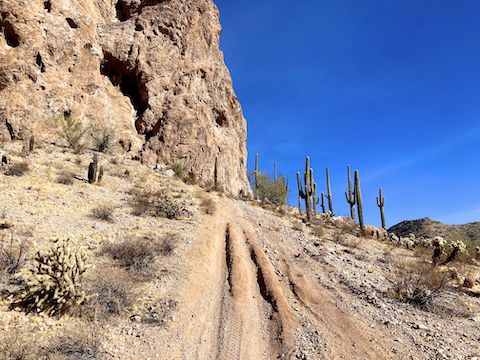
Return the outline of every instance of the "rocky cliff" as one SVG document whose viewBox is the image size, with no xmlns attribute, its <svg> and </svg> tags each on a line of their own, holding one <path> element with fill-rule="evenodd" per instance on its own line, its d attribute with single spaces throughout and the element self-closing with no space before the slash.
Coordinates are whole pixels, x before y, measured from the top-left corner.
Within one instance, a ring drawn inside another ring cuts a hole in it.
<svg viewBox="0 0 480 360">
<path fill-rule="evenodd" d="M 218 11 L 211 0 L 1 0 L 0 5 L 0 132 L 9 139 L 21 139 L 32 133 L 45 134 L 44 126 L 49 120 L 67 113 L 79 119 L 94 132 L 107 128 L 115 129 L 116 137 L 123 150 L 148 163 L 181 163 L 189 177 L 204 186 L 213 182 L 214 172 L 218 172 L 218 184 L 224 190 L 235 195 L 249 192 L 246 170 L 246 124 L 219 47 L 220 24 Z"/>
</svg>

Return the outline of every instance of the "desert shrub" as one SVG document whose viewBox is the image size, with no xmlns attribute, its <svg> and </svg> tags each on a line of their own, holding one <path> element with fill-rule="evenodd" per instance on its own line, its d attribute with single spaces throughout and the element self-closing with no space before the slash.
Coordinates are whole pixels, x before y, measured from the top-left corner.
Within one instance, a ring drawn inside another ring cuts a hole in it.
<svg viewBox="0 0 480 360">
<path fill-rule="evenodd" d="M 108 204 L 104 204 L 96 207 L 92 209 L 91 216 L 95 219 L 96 219 L 109 222 L 113 222 L 113 214 L 114 210 L 113 206 L 112 206 Z"/>
<path fill-rule="evenodd" d="M 187 213 L 185 203 L 178 198 L 174 197 L 168 193 L 166 189 L 152 190 L 144 189 L 139 191 L 134 192 L 133 209 L 133 213 L 136 215 L 145 215 L 159 217 L 164 217 L 170 219 L 176 219 Z"/>
<path fill-rule="evenodd" d="M 286 204 L 288 194 L 287 190 L 285 186 L 285 181 L 283 176 L 276 180 L 271 179 L 269 175 L 265 173 L 260 172 L 258 175 L 258 183 L 256 189 L 255 182 L 255 175 L 253 174 L 250 175 L 250 181 L 252 184 L 252 186 L 255 190 L 255 197 L 263 202 L 268 202 L 278 206 L 281 206 Z"/>
<path fill-rule="evenodd" d="M 85 288 L 88 295 L 88 299 L 85 303 L 79 310 L 79 315 L 93 320 L 100 319 L 105 319 L 113 315 L 119 315 L 123 313 L 131 307 L 135 299 L 135 284 L 131 276 L 122 269 L 108 268 L 101 268 L 102 276 L 97 276 L 89 278 L 86 282 Z"/>
<path fill-rule="evenodd" d="M 62 316 L 71 308 L 80 305 L 86 298 L 85 292 L 81 291 L 80 279 L 88 267 L 86 263 L 86 257 L 83 251 L 79 247 L 75 246 L 68 240 L 56 240 L 48 249 L 37 251 L 29 267 L 20 273 L 20 278 L 22 282 L 21 288 L 15 291 L 11 299 L 10 309 L 20 309 L 28 313 L 32 312 L 45 314 L 51 316 Z"/>
<path fill-rule="evenodd" d="M 159 247 L 159 253 L 163 256 L 168 256 L 172 254 L 176 246 L 177 238 L 177 236 L 173 234 L 167 234 L 162 240 Z"/>
<path fill-rule="evenodd" d="M 0 271 L 3 271 L 8 274 L 12 275 L 19 271 L 24 265 L 26 261 L 28 250 L 30 246 L 30 242 L 22 239 L 18 237 L 12 233 L 8 235 L 4 234 L 0 235 Z"/>
<path fill-rule="evenodd" d="M 71 172 L 66 170 L 62 170 L 59 174 L 56 181 L 58 184 L 69 185 L 73 184 L 74 180 L 74 174 Z"/>
<path fill-rule="evenodd" d="M 41 358 L 39 352 L 39 347 L 36 343 L 36 341 L 30 337 L 27 338 L 24 333 L 17 329 L 10 329 L 4 333 L 4 336 L 0 336 L 0 359 L 5 360 L 37 360 Z"/>
<path fill-rule="evenodd" d="M 102 358 L 102 338 L 97 331 L 81 331 L 61 336 L 55 339 L 53 344 L 48 347 L 46 351 L 48 358 L 53 358 L 57 359 L 72 360 L 82 359 L 87 360 L 96 360 Z"/>
<path fill-rule="evenodd" d="M 26 162 L 20 162 L 18 163 L 13 163 L 9 166 L 5 172 L 5 175 L 10 176 L 15 176 L 19 177 L 24 175 L 29 172 L 30 168 L 29 164 Z"/>
<path fill-rule="evenodd" d="M 74 152 L 78 154 L 83 152 L 85 148 L 85 141 L 84 139 L 89 129 L 85 127 L 80 119 L 76 118 L 69 114 L 65 114 L 59 121 L 59 135 L 66 141 L 68 145 Z"/>
<path fill-rule="evenodd" d="M 112 149 L 113 144 L 114 140 L 114 133 L 112 129 L 108 128 L 105 128 L 100 130 L 93 134 L 92 134 L 94 149 L 99 152 L 103 153 L 107 153 L 111 151 Z"/>
<path fill-rule="evenodd" d="M 176 161 L 174 162 L 168 166 L 168 169 L 172 170 L 179 179 L 185 179 L 187 175 L 187 172 L 185 168 L 181 162 L 180 161 Z"/>
<path fill-rule="evenodd" d="M 448 282 L 452 278 L 452 274 L 448 272 L 441 272 L 438 268 L 415 262 L 405 267 L 397 274 L 393 287 L 388 290 L 388 296 L 395 299 L 428 309 L 432 308 L 434 298 L 444 291 Z"/>
<path fill-rule="evenodd" d="M 203 198 L 200 203 L 200 207 L 204 213 L 208 215 L 212 215 L 215 213 L 216 209 L 216 203 L 213 199 L 209 198 Z"/>
<path fill-rule="evenodd" d="M 325 234 L 325 230 L 323 226 L 321 225 L 314 225 L 316 226 L 312 226 L 312 234 L 320 238 L 324 236 Z"/>
<path fill-rule="evenodd" d="M 150 266 L 156 259 L 158 255 L 158 248 L 156 243 L 147 238 L 141 239 L 126 239 L 117 243 L 107 243 L 103 245 L 103 252 L 112 258 L 121 266 L 128 270 L 132 270 L 139 271 L 144 270 Z"/>
</svg>

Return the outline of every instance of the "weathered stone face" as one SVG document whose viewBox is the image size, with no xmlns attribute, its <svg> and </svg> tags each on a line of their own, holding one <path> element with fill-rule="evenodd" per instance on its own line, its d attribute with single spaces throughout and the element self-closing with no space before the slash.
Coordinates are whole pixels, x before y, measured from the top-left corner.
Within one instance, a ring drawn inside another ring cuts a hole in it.
<svg viewBox="0 0 480 360">
<path fill-rule="evenodd" d="M 233 90 L 230 75 L 223 61 L 223 55 L 219 49 L 220 26 L 216 7 L 211 0 L 5 0 L 0 3 L 0 131 L 12 139 L 23 138 L 28 133 L 46 133 L 40 130 L 49 120 L 67 112 L 80 119 L 95 131 L 111 127 L 125 150 L 149 163 L 163 162 L 167 163 L 180 162 L 194 180 L 204 185 L 214 182 L 215 163 L 217 158 L 218 187 L 232 194 L 249 193 L 246 171 L 246 126 L 240 105 Z"/>
</svg>

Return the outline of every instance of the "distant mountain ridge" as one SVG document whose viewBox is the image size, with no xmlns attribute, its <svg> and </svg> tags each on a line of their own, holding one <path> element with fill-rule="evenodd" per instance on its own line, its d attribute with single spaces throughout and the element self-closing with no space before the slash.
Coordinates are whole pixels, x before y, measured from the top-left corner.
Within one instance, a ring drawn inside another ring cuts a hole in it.
<svg viewBox="0 0 480 360">
<path fill-rule="evenodd" d="M 436 236 L 441 236 L 449 240 L 463 240 L 480 241 L 480 222 L 476 222 L 458 225 L 449 225 L 427 218 L 422 218 L 422 219 L 402 221 L 388 229 L 389 233 L 393 233 L 399 236 L 406 236 L 413 233 L 416 237 L 425 237 L 432 238 Z"/>
</svg>

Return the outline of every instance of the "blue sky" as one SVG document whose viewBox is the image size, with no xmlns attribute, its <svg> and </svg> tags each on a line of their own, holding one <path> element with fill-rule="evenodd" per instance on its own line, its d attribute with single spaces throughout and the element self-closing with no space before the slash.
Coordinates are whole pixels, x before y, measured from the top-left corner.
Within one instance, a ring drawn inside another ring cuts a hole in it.
<svg viewBox="0 0 480 360">
<path fill-rule="evenodd" d="M 332 178 L 335 212 L 340 215 L 349 213 L 343 193 L 346 189 L 346 164 L 360 170 L 366 222 L 378 225 L 379 217 L 374 198 L 380 186 L 384 188 L 387 225 L 392 225 L 402 220 L 429 217 L 448 223 L 480 221 L 480 1 L 476 0 L 353 0 L 253 1 L 217 0 L 223 28 L 221 46 L 248 124 L 249 169 L 253 167 L 255 153 L 260 153 L 260 167 L 270 172 L 276 159 L 279 171 L 292 177 L 290 202 L 296 203 L 295 172 L 304 168 L 305 155 L 311 156 L 319 188 L 325 189 L 324 166 L 329 165 Z"/>
</svg>

